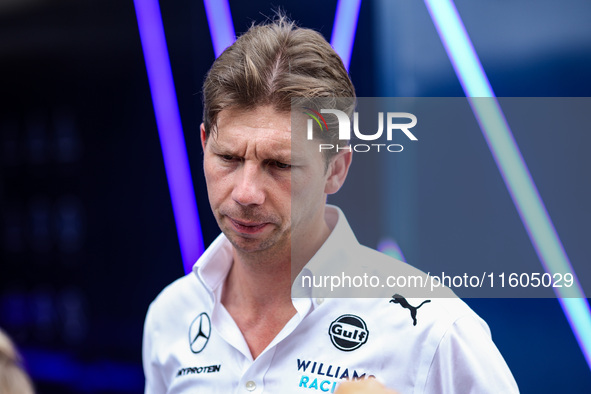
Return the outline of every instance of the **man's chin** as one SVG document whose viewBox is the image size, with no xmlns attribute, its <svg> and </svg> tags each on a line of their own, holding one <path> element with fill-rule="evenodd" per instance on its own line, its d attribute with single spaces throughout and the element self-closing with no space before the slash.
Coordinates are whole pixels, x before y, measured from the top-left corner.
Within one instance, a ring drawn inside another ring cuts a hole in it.
<svg viewBox="0 0 591 394">
<path fill-rule="evenodd" d="M 234 248 L 238 251 L 245 253 L 252 253 L 263 252 L 268 249 L 269 249 L 269 245 L 265 244 L 263 241 L 255 239 L 238 237 L 228 237 Z"/>
<path fill-rule="evenodd" d="M 275 251 L 279 251 L 280 248 L 278 243 L 275 239 L 246 236 L 230 232 L 223 231 L 224 233 L 235 249 L 240 252 L 245 253 L 266 253 Z"/>
</svg>

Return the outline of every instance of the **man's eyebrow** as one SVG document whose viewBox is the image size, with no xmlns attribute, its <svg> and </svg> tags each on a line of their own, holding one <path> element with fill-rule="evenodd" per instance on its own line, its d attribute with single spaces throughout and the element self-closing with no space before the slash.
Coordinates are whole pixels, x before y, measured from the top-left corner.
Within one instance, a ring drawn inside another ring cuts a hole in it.
<svg viewBox="0 0 591 394">
<path fill-rule="evenodd" d="M 221 144 L 217 139 L 213 139 L 211 140 L 210 141 L 210 146 L 214 153 L 231 153 L 232 151 L 232 146 L 226 146 L 225 144 Z"/>
<path fill-rule="evenodd" d="M 287 164 L 292 162 L 296 156 L 289 150 L 283 152 L 278 150 L 265 155 L 260 159 L 267 161 L 275 161 Z M 230 143 L 226 144 L 221 144 L 217 141 L 211 145 L 211 149 L 214 154 L 219 155 L 225 155 L 240 156 L 243 154 L 237 151 Z"/>
<path fill-rule="evenodd" d="M 273 160 L 283 163 L 291 163 L 293 160 L 293 156 L 290 154 L 284 154 L 279 152 L 275 152 L 270 159 Z"/>
</svg>

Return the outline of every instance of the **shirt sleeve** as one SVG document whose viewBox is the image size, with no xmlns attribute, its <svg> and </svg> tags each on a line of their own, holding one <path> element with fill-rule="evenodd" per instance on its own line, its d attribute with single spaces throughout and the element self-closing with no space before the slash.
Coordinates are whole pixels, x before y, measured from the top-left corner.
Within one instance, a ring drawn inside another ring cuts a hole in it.
<svg viewBox="0 0 591 394">
<path fill-rule="evenodd" d="M 519 393 L 518 388 L 514 378 L 505 361 L 492 340 L 489 329 L 485 322 L 472 317 L 464 317 L 457 320 L 443 336 L 435 353 L 434 358 L 428 373 L 424 393 Z"/>
<path fill-rule="evenodd" d="M 153 324 L 153 316 L 154 312 L 151 305 L 147 313 L 144 326 L 142 350 L 142 356 L 145 379 L 145 394 L 159 394 L 166 393 L 167 391 L 157 360 L 155 349 L 156 339 L 158 334 L 156 328 Z"/>
</svg>

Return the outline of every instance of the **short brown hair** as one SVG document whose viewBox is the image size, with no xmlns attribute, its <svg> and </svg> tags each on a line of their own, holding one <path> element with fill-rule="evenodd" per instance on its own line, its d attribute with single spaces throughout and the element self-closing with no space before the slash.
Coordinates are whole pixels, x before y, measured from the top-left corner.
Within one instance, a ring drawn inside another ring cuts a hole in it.
<svg viewBox="0 0 591 394">
<path fill-rule="evenodd" d="M 254 25 L 245 33 L 214 62 L 206 77 L 203 88 L 203 99 L 204 103 L 203 120 L 207 137 L 216 130 L 217 118 L 221 111 L 228 108 L 253 109 L 260 106 L 272 106 L 279 112 L 290 112 L 293 99 L 338 98 L 355 98 L 355 90 L 341 59 L 322 35 L 313 30 L 299 27 L 280 12 L 275 19 L 262 25 Z"/>
</svg>

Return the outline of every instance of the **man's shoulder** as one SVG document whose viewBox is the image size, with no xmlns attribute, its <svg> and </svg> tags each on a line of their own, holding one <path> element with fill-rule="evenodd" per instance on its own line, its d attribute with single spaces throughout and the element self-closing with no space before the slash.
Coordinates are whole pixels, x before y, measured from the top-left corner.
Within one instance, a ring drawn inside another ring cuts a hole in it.
<svg viewBox="0 0 591 394">
<path fill-rule="evenodd" d="M 347 245 L 339 250 L 335 250 L 329 255 L 315 263 L 302 281 L 301 286 L 308 285 L 314 288 L 314 292 L 324 297 L 363 298 L 388 298 L 396 294 L 401 294 L 407 298 L 419 298 L 458 299 L 451 289 L 442 285 L 436 278 L 416 267 L 379 251 L 357 243 L 352 245 Z M 450 307 L 454 306 L 457 302 L 451 302 Z"/>
<path fill-rule="evenodd" d="M 153 313 L 171 313 L 198 303 L 206 297 L 207 293 L 201 284 L 195 273 L 193 272 L 179 278 L 164 288 L 151 303 L 150 308 Z"/>
<path fill-rule="evenodd" d="M 203 303 L 208 303 L 212 298 L 212 290 L 225 276 L 231 262 L 231 246 L 223 234 L 220 234 L 198 259 L 191 272 L 177 279 L 164 288 L 156 297 L 152 303 L 152 308 L 160 308 L 181 307 Z"/>
<path fill-rule="evenodd" d="M 455 341 L 466 330 L 470 331 L 470 336 L 459 339 L 467 344 L 464 348 L 479 349 L 479 343 L 490 343 L 490 332 L 485 322 L 459 298 L 407 298 L 402 294 L 397 294 L 396 297 L 376 298 L 325 299 L 309 318 L 314 322 L 306 325 L 307 331 L 302 337 L 315 339 L 317 346 L 321 347 L 326 345 L 326 353 L 333 349 L 326 344 L 326 332 L 337 348 L 359 345 L 354 357 L 368 357 L 378 364 L 393 365 L 393 354 L 399 360 L 404 359 L 405 368 L 416 370 L 423 368 L 426 375 L 429 366 L 436 357 L 440 344 L 446 341 Z M 355 339 L 356 332 L 365 334 L 359 339 Z M 348 342 L 338 347 L 340 338 Z M 352 339 L 344 339 L 348 334 Z M 316 337 L 315 332 L 321 333 Z"/>
<path fill-rule="evenodd" d="M 488 332 L 488 326 L 462 299 L 458 298 L 452 290 L 443 286 L 433 288 L 431 275 L 407 263 L 392 257 L 384 253 L 359 244 L 354 261 L 358 263 L 353 265 L 351 273 L 355 275 L 365 275 L 368 279 L 364 285 L 369 284 L 368 292 L 358 292 L 362 296 L 358 301 L 361 307 L 370 310 L 376 309 L 386 314 L 400 315 L 402 319 L 408 319 L 414 324 L 413 316 L 418 320 L 417 316 L 421 316 L 422 326 L 426 329 L 444 332 L 459 321 L 465 319 L 474 321 Z M 392 320 L 392 316 L 387 316 L 386 321 Z M 377 299 L 370 296 L 379 295 Z M 373 276 L 375 281 L 370 282 Z"/>
<path fill-rule="evenodd" d="M 449 298 L 429 297 L 405 297 L 406 292 L 402 292 L 392 294 L 388 297 L 374 298 L 336 298 L 325 301 L 327 305 L 331 310 L 331 315 L 339 315 L 348 313 L 370 315 L 380 326 L 401 329 L 407 329 L 414 333 L 431 331 L 437 336 L 442 336 L 457 323 L 464 320 L 471 320 L 487 331 L 489 326 L 462 300 L 456 297 Z"/>
</svg>

